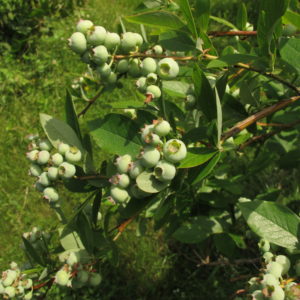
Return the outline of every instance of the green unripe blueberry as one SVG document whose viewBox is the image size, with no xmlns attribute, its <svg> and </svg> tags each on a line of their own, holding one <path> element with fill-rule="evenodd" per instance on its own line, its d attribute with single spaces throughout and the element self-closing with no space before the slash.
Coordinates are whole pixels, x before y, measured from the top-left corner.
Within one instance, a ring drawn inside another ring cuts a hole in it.
<svg viewBox="0 0 300 300">
<path fill-rule="evenodd" d="M 152 73 L 156 72 L 157 67 L 157 63 L 156 63 L 155 59 L 151 58 L 152 57 L 148 57 L 144 59 L 141 64 L 142 72 L 143 75 L 149 75 L 147 74 Z"/>
<path fill-rule="evenodd" d="M 178 75 L 179 71 L 179 66 L 177 62 L 174 59 L 170 58 L 165 58 L 161 60 L 160 60 L 158 64 L 157 71 L 158 75 L 163 79 L 172 79 L 176 77 Z"/>
<path fill-rule="evenodd" d="M 120 41 L 120 36 L 116 33 L 107 32 L 107 33 L 104 44 L 108 50 L 114 50 L 119 44 L 120 46 L 121 39 Z"/>
<path fill-rule="evenodd" d="M 146 91 L 147 84 L 146 83 L 146 77 L 140 77 L 136 82 L 136 86 L 138 90 L 142 93 L 145 93 Z"/>
<path fill-rule="evenodd" d="M 107 78 L 106 80 L 108 84 L 115 84 L 117 81 L 117 77 L 116 73 L 112 72 L 111 72 Z"/>
<path fill-rule="evenodd" d="M 95 63 L 99 65 L 101 65 L 105 63 L 108 59 L 109 54 L 105 46 L 101 45 L 96 47 L 92 49 L 93 53 L 93 57 L 92 58 Z"/>
<path fill-rule="evenodd" d="M 145 147 L 141 154 L 141 162 L 144 167 L 149 168 L 156 166 L 160 159 L 160 155 L 161 157 L 159 150 L 152 146 L 149 146 Z"/>
<path fill-rule="evenodd" d="M 251 299 L 254 300 L 264 300 L 265 298 L 261 290 L 257 290 L 255 291 L 251 294 L 253 298 Z"/>
<path fill-rule="evenodd" d="M 78 272 L 77 275 L 77 279 L 79 282 L 86 283 L 88 281 L 89 277 L 89 273 L 87 272 L 88 271 L 82 270 Z"/>
<path fill-rule="evenodd" d="M 159 45 L 155 45 L 152 49 L 155 54 L 157 55 L 161 55 L 163 52 L 163 48 Z"/>
<path fill-rule="evenodd" d="M 141 75 L 141 69 L 140 60 L 137 58 L 133 58 L 135 59 L 131 59 L 129 63 L 129 67 L 128 71 L 129 75 L 133 77 L 137 77 Z"/>
<path fill-rule="evenodd" d="M 175 177 L 176 173 L 176 167 L 172 164 L 169 162 L 162 160 L 158 162 L 154 169 L 154 174 L 157 180 L 164 182 L 170 181 Z"/>
<path fill-rule="evenodd" d="M 87 49 L 87 42 L 85 37 L 83 33 L 79 32 L 76 32 L 72 34 L 68 41 L 69 41 L 69 45 L 72 50 L 78 54 L 83 54 Z"/>
<path fill-rule="evenodd" d="M 59 154 L 64 155 L 70 148 L 70 146 L 69 145 L 62 142 L 62 144 L 61 142 L 58 146 L 58 150 Z"/>
<path fill-rule="evenodd" d="M 16 293 L 20 295 L 20 294 L 24 294 L 24 290 L 23 286 L 20 285 L 16 287 Z"/>
<path fill-rule="evenodd" d="M 121 73 L 126 73 L 128 71 L 129 67 L 129 63 L 127 59 L 123 59 L 118 62 L 116 70 L 117 72 L 123 74 Z"/>
<path fill-rule="evenodd" d="M 49 140 L 45 139 L 43 139 L 39 141 L 39 146 L 40 150 L 45 150 L 50 151 L 52 149 L 52 145 Z"/>
<path fill-rule="evenodd" d="M 3 294 L 5 289 L 3 285 L 2 286 L 2 282 L 0 279 L 0 295 Z"/>
<path fill-rule="evenodd" d="M 285 294 L 282 288 L 278 285 L 274 287 L 274 291 L 272 292 L 270 298 L 268 299 L 273 300 L 284 300 L 285 298 Z"/>
<path fill-rule="evenodd" d="M 263 255 L 263 257 L 266 263 L 270 263 L 268 262 L 272 261 L 273 256 L 274 257 L 273 253 L 269 252 L 265 252 Z"/>
<path fill-rule="evenodd" d="M 128 192 L 124 189 L 121 188 L 117 186 L 112 186 L 110 190 L 110 194 L 111 196 L 115 202 L 124 202 L 130 199 Z"/>
<path fill-rule="evenodd" d="M 155 85 L 149 85 L 146 90 L 146 94 L 149 95 L 151 95 L 153 99 L 155 99 L 160 98 L 161 94 L 161 91 L 159 87 Z"/>
<path fill-rule="evenodd" d="M 24 294 L 24 300 L 31 300 L 33 295 L 32 291 L 28 292 L 25 296 Z"/>
<path fill-rule="evenodd" d="M 300 261 L 297 261 L 294 267 L 295 271 L 298 277 L 299 275 L 300 277 Z"/>
<path fill-rule="evenodd" d="M 88 281 L 89 284 L 94 287 L 99 285 L 101 283 L 102 279 L 101 275 L 98 273 L 91 273 Z"/>
<path fill-rule="evenodd" d="M 43 172 L 39 177 L 38 182 L 44 186 L 49 186 L 51 183 L 49 178 L 47 172 Z"/>
<path fill-rule="evenodd" d="M 33 286 L 33 282 L 32 279 L 28 278 L 30 279 L 26 279 L 22 281 L 22 285 L 23 285 L 25 289 L 29 289 Z"/>
<path fill-rule="evenodd" d="M 167 141 L 163 148 L 163 152 L 165 159 L 171 162 L 176 163 L 182 160 L 186 157 L 187 153 L 187 150 L 185 144 L 181 141 L 177 139 L 173 139 Z"/>
<path fill-rule="evenodd" d="M 158 77 L 157 74 L 153 73 L 150 73 L 147 75 L 146 82 L 148 85 L 154 85 L 157 81 Z"/>
<path fill-rule="evenodd" d="M 137 50 L 136 49 L 137 43 L 137 38 L 135 34 L 131 32 L 125 32 L 122 36 L 120 45 L 121 45 L 122 50 L 126 53 Z"/>
<path fill-rule="evenodd" d="M 121 156 L 117 158 L 115 164 L 117 168 L 119 174 L 127 173 L 129 170 L 130 166 L 132 162 L 132 159 L 130 155 L 126 154 L 126 155 Z"/>
<path fill-rule="evenodd" d="M 105 63 L 102 65 L 97 67 L 97 69 L 96 69 L 99 74 L 100 74 L 101 78 L 106 78 L 110 75 L 111 71 L 111 70 L 110 66 L 106 63 Z"/>
<path fill-rule="evenodd" d="M 92 46 L 96 46 L 103 45 L 105 41 L 107 34 L 107 33 L 104 27 L 100 26 L 93 26 L 87 33 L 87 40 Z"/>
<path fill-rule="evenodd" d="M 75 166 L 67 162 L 63 162 L 58 168 L 58 172 L 60 177 L 68 179 L 73 177 L 75 175 L 76 171 L 76 170 Z"/>
<path fill-rule="evenodd" d="M 37 159 L 37 163 L 41 165 L 45 164 L 49 161 L 50 157 L 50 153 L 46 150 L 43 150 L 39 152 L 38 155 Z"/>
<path fill-rule="evenodd" d="M 144 128 L 141 129 L 141 133 L 143 137 L 143 135 L 148 135 L 149 133 L 153 133 L 154 131 L 154 124 L 148 125 L 146 124 Z"/>
<path fill-rule="evenodd" d="M 79 262 L 79 256 L 77 255 L 78 254 L 72 251 L 71 253 L 70 251 L 68 258 L 66 259 L 66 263 L 70 266 L 72 266 L 77 263 Z"/>
<path fill-rule="evenodd" d="M 18 270 L 18 264 L 16 262 L 12 261 L 10 264 L 10 269 L 13 270 Z"/>
<path fill-rule="evenodd" d="M 280 264 L 281 264 L 283 268 L 282 273 L 282 275 L 285 275 L 289 270 L 291 265 L 290 261 L 287 256 L 283 255 L 277 255 L 275 261 Z"/>
<path fill-rule="evenodd" d="M 171 127 L 168 121 L 161 119 L 159 120 L 155 120 L 154 123 L 154 131 L 158 136 L 163 137 L 169 134 L 171 130 Z"/>
<path fill-rule="evenodd" d="M 268 263 L 266 267 L 266 272 L 272 274 L 277 278 L 281 277 L 283 269 L 283 266 L 277 262 L 271 261 L 273 262 Z"/>
<path fill-rule="evenodd" d="M 52 163 L 56 166 L 58 166 L 63 163 L 64 159 L 62 155 L 60 153 L 56 153 L 52 155 L 51 158 Z"/>
<path fill-rule="evenodd" d="M 65 156 L 66 160 L 70 163 L 75 163 L 80 161 L 82 157 L 82 153 L 81 152 L 77 147 L 73 146 L 71 147 L 70 147 L 68 151 L 65 152 Z"/>
<path fill-rule="evenodd" d="M 16 294 L 16 290 L 15 288 L 11 286 L 7 286 L 4 290 L 4 294 L 9 298 L 14 298 Z"/>
<path fill-rule="evenodd" d="M 93 23 L 89 20 L 86 20 L 80 19 L 77 24 L 76 26 L 76 30 L 81 33 L 86 34 L 88 30 L 92 27 L 93 27 Z"/>
<path fill-rule="evenodd" d="M 39 151 L 37 150 L 33 150 L 31 151 L 26 153 L 26 157 L 30 160 L 28 161 L 35 162 L 36 162 L 38 158 Z"/>
<path fill-rule="evenodd" d="M 157 134 L 150 132 L 151 133 L 146 134 L 148 135 L 142 134 L 142 138 L 145 143 L 153 146 L 158 146 L 156 145 L 162 144 L 162 142 L 160 138 Z"/>
<path fill-rule="evenodd" d="M 138 188 L 137 184 L 133 184 L 132 186 L 131 184 L 129 191 L 130 189 L 130 193 L 133 198 L 140 199 L 150 196 L 151 194 L 145 192 Z"/>
<path fill-rule="evenodd" d="M 31 164 L 29 171 L 30 175 L 37 177 L 41 175 L 42 171 L 41 167 L 39 165 L 35 164 Z"/>
<path fill-rule="evenodd" d="M 192 94 L 188 94 L 185 99 L 185 106 L 186 110 L 191 110 L 195 108 L 196 101 L 196 97 Z"/>
<path fill-rule="evenodd" d="M 48 169 L 47 174 L 49 179 L 52 180 L 56 180 L 58 177 L 58 168 L 56 167 L 51 167 L 49 168 Z"/>
<path fill-rule="evenodd" d="M 38 182 L 36 182 L 35 185 L 34 184 L 36 190 L 40 192 L 43 192 L 45 188 L 45 186 Z"/>
<path fill-rule="evenodd" d="M 45 199 L 46 199 L 50 202 L 57 202 L 59 200 L 59 196 L 56 190 L 55 189 L 51 187 L 48 187 L 44 189 L 43 194 Z"/>
<path fill-rule="evenodd" d="M 279 281 L 278 278 L 277 278 L 272 274 L 268 273 L 263 276 L 263 280 L 260 282 L 265 286 L 275 286 L 279 285 Z"/>
<path fill-rule="evenodd" d="M 132 179 L 136 179 L 138 175 L 140 175 L 145 169 L 140 160 L 139 160 L 132 162 L 130 166 L 129 174 Z"/>
<path fill-rule="evenodd" d="M 114 185 L 122 188 L 126 188 L 128 187 L 130 183 L 130 179 L 128 175 L 126 174 L 115 174 L 109 181 Z"/>
<path fill-rule="evenodd" d="M 135 38 L 135 40 L 136 46 L 140 47 L 143 43 L 143 37 L 138 33 L 133 33 L 133 34 Z"/>
<path fill-rule="evenodd" d="M 136 109 L 124 109 L 124 114 L 131 118 L 131 119 L 135 119 L 137 118 Z"/>
<path fill-rule="evenodd" d="M 260 239 L 259 243 L 258 244 L 259 249 L 263 252 L 266 252 L 270 250 L 270 245 L 269 241 L 268 241 L 264 239 Z"/>
<path fill-rule="evenodd" d="M 55 278 L 55 282 L 60 285 L 62 286 L 66 286 L 68 284 L 70 276 L 72 275 L 64 270 L 60 270 L 56 273 Z"/>
<path fill-rule="evenodd" d="M 11 286 L 15 280 L 12 276 L 6 276 L 6 278 L 2 280 L 2 284 L 4 287 Z"/>
</svg>

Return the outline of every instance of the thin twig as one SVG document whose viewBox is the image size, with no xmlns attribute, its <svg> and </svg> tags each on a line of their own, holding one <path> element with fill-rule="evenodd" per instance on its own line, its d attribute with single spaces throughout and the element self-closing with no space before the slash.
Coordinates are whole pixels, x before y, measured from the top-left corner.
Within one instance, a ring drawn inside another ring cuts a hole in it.
<svg viewBox="0 0 300 300">
<path fill-rule="evenodd" d="M 84 115 L 96 100 L 99 98 L 103 91 L 103 88 L 100 88 L 100 89 L 96 95 L 88 101 L 88 103 L 84 109 L 79 113 L 78 113 L 77 117 L 79 118 L 79 117 Z"/>
<path fill-rule="evenodd" d="M 193 56 L 180 56 L 164 55 L 152 54 L 140 53 L 136 52 L 138 53 L 134 53 L 126 55 L 114 55 L 113 58 L 115 60 L 119 60 L 129 58 L 142 58 L 146 57 L 159 58 L 173 58 L 174 60 L 183 61 L 195 61 L 199 60 L 199 57 Z"/>
<path fill-rule="evenodd" d="M 210 31 L 209 33 L 208 31 L 208 36 L 213 37 L 233 36 L 255 36 L 257 35 L 257 31 Z"/>
<path fill-rule="evenodd" d="M 74 177 L 75 179 L 79 180 L 83 180 L 98 179 L 110 179 L 106 176 L 100 175 L 90 175 L 86 176 L 78 176 Z"/>
<path fill-rule="evenodd" d="M 261 119 L 293 103 L 300 99 L 300 96 L 296 96 L 289 99 L 283 100 L 252 115 L 248 117 L 242 121 L 238 123 L 222 135 L 222 142 L 223 142 L 227 139 L 235 135 L 247 127 L 251 125 Z"/>
<path fill-rule="evenodd" d="M 203 262 L 197 265 L 197 267 L 206 266 L 224 266 L 228 265 L 232 266 L 233 265 L 250 264 L 254 264 L 260 262 L 261 259 L 259 258 L 253 258 L 249 259 L 238 259 L 233 261 L 225 260 L 219 261 L 207 262 L 209 263 Z"/>
<path fill-rule="evenodd" d="M 116 241 L 125 230 L 130 223 L 132 223 L 132 221 L 136 218 L 138 214 L 137 214 L 121 223 L 116 229 L 118 229 L 118 231 L 117 235 L 113 238 L 113 241 Z"/>
<path fill-rule="evenodd" d="M 279 82 L 293 90 L 299 95 L 300 95 L 300 89 L 295 86 L 289 82 L 274 74 L 270 72 L 265 72 L 263 71 L 250 66 L 250 65 L 242 63 L 237 63 L 239 64 L 234 65 L 234 67 L 243 69 L 255 72 L 260 74 L 264 76 L 275 80 Z"/>
</svg>

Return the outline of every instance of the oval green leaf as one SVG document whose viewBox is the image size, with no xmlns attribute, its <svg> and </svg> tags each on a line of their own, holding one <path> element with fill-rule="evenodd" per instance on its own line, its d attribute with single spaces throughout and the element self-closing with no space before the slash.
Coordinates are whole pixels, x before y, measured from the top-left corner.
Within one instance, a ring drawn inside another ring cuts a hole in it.
<svg viewBox="0 0 300 300">
<path fill-rule="evenodd" d="M 136 182 L 139 188 L 145 192 L 150 193 L 157 193 L 165 189 L 169 184 L 169 182 L 163 182 L 159 181 L 154 177 L 153 173 L 148 171 L 144 171 L 137 177 Z"/>
<path fill-rule="evenodd" d="M 188 148 L 187 155 L 185 159 L 181 161 L 180 166 L 179 164 L 178 168 L 191 168 L 205 163 L 206 162 L 215 155 L 218 151 L 214 149 L 209 149 L 201 147 L 202 148 L 198 148 L 194 147 L 196 148 Z"/>
</svg>

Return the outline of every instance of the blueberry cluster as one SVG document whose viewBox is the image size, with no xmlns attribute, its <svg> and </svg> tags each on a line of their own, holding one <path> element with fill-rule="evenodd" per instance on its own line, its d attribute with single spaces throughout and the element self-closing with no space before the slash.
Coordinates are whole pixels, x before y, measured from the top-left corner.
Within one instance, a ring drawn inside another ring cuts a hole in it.
<svg viewBox="0 0 300 300">
<path fill-rule="evenodd" d="M 0 280 L 0 295 L 2 295 L 4 299 L 23 299 L 28 300 L 32 298 L 33 284 L 32 280 L 22 273 L 18 266 L 15 262 L 12 262 L 9 269 L 3 272 L 2 271 L 2 276 Z"/>
<path fill-rule="evenodd" d="M 76 171 L 75 163 L 79 162 L 82 158 L 82 152 L 76 147 L 63 143 L 59 143 L 57 151 L 51 151 L 53 148 L 49 140 L 35 138 L 31 143 L 29 147 L 30 151 L 26 155 L 31 164 L 29 171 L 30 175 L 38 178 L 35 184 L 37 190 L 43 193 L 43 197 L 49 201 L 49 203 L 56 203 L 59 199 L 59 195 L 57 191 L 53 186 L 58 179 L 66 180 L 71 178 L 75 175 Z"/>
<path fill-rule="evenodd" d="M 103 84 L 113 84 L 117 82 L 118 75 L 127 74 L 133 77 L 140 77 L 136 83 L 138 90 L 146 95 L 150 100 L 159 98 L 162 94 L 159 85 L 159 79 L 174 79 L 179 73 L 179 64 L 172 58 L 168 57 L 158 60 L 150 56 L 164 54 L 161 45 L 156 45 L 146 52 L 149 56 L 143 59 L 135 56 L 134 54 L 140 51 L 143 44 L 143 38 L 139 33 L 125 32 L 121 36 L 116 33 L 108 32 L 104 27 L 95 25 L 89 20 L 80 20 L 77 25 L 76 32 L 72 34 L 69 40 L 69 45 L 72 50 L 81 56 L 82 61 L 88 64 L 91 68 L 95 70 L 98 74 Z M 116 59 L 120 53 L 121 59 Z M 122 58 L 123 54 L 125 58 Z"/>
<path fill-rule="evenodd" d="M 175 139 L 166 140 L 166 136 L 171 132 L 171 125 L 164 119 L 153 120 L 153 124 L 147 125 L 142 129 L 141 134 L 145 146 L 140 153 L 137 159 L 133 160 L 131 156 L 128 154 L 118 157 L 115 163 L 118 173 L 113 176 L 110 180 L 111 184 L 110 195 L 113 201 L 126 203 L 131 197 L 136 198 L 143 198 L 150 195 L 147 191 L 143 190 L 143 187 L 137 183 L 138 176 L 142 174 L 145 171 L 151 172 L 156 180 L 163 183 L 170 183 L 176 174 L 176 168 L 175 164 L 186 158 L 187 150 L 185 145 L 181 140 Z"/>
<path fill-rule="evenodd" d="M 33 231 L 23 233 L 23 238 L 24 238 L 29 241 L 33 248 L 40 251 L 45 251 L 46 249 L 46 245 L 50 239 L 50 234 L 41 230 L 37 227 L 33 227 L 32 230 Z M 24 248 L 26 247 L 22 244 L 21 247 Z"/>
<path fill-rule="evenodd" d="M 60 261 L 64 263 L 61 269 L 56 272 L 54 282 L 60 286 L 67 286 L 76 289 L 82 288 L 84 286 L 97 287 L 101 283 L 102 279 L 101 274 L 96 272 L 93 268 L 93 263 L 84 263 L 87 261 L 87 257 L 83 257 L 82 253 L 79 251 L 66 251 L 59 255 Z"/>
</svg>

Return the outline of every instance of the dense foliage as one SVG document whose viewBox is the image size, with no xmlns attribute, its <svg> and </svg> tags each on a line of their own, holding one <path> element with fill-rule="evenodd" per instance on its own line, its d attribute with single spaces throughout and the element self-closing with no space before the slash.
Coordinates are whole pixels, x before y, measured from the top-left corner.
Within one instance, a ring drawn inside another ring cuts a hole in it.
<svg viewBox="0 0 300 300">
<path fill-rule="evenodd" d="M 221 256 L 233 261 L 238 259 L 262 264 L 262 273 L 249 280 L 249 286 L 237 293 L 237 297 L 249 296 L 253 299 L 299 299 L 299 209 L 297 205 L 299 190 L 299 139 L 298 101 L 300 97 L 299 84 L 299 39 L 297 35 L 300 25 L 297 1 L 267 0 L 260 1 L 259 14 L 254 24 L 249 23 L 246 4 L 238 5 L 236 21 L 211 15 L 209 1 L 176 1 L 146 1 L 138 7 L 136 13 L 125 18 L 128 22 L 140 24 L 141 33 L 127 31 L 123 20 L 120 27 L 122 34 L 109 32 L 106 28 L 89 20 L 80 20 L 69 40 L 69 46 L 87 66 L 87 72 L 74 83 L 67 93 L 65 108 L 65 122 L 46 114 L 40 114 L 43 136 L 30 136 L 28 158 L 31 164 L 30 174 L 37 178 L 36 187 L 59 217 L 60 224 L 50 233 L 34 228 L 23 236 L 24 249 L 29 259 L 29 265 L 21 270 L 15 263 L 3 273 L 0 290 L 4 297 L 27 299 L 39 294 L 61 291 L 70 295 L 98 295 L 101 281 L 101 268 L 107 264 L 111 266 L 118 263 L 117 240 L 132 222 L 136 222 L 139 236 L 146 234 L 148 225 L 164 232 L 164 239 L 197 246 L 203 265 L 207 256 L 216 260 Z M 82 122 L 101 99 L 117 89 L 125 89 L 127 81 L 136 86 L 137 100 L 105 103 L 114 111 L 104 117 Z M 82 195 L 83 201 L 76 206 L 71 216 L 64 215 L 60 193 L 63 188 Z M 77 113 L 74 101 L 87 104 Z M 225 30 L 211 31 L 215 24 L 221 24 Z M 103 158 L 92 155 L 100 148 Z M 262 258 L 256 257 L 260 250 Z"/>
</svg>

